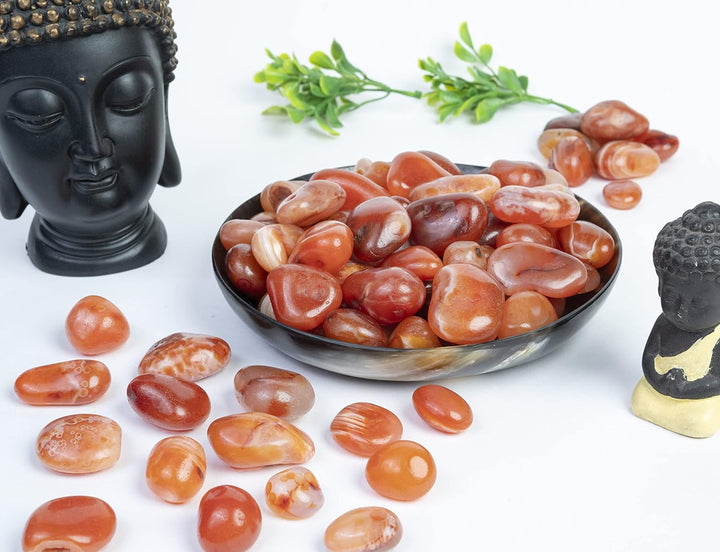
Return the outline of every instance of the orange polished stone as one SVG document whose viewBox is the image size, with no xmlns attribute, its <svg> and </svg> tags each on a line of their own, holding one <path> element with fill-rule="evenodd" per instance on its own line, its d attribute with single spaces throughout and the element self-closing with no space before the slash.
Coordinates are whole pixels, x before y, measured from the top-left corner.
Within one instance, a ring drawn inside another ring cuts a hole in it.
<svg viewBox="0 0 720 552">
<path fill-rule="evenodd" d="M 170 335 L 153 344 L 141 360 L 139 367 L 139 374 L 165 374 L 189 381 L 197 381 L 213 375 L 221 370 L 229 363 L 231 355 L 230 345 L 221 338 L 202 334 L 179 332 Z"/>
<path fill-rule="evenodd" d="M 234 378 L 235 395 L 239 403 L 243 405 L 250 411 L 263 412 L 289 420 L 297 418 L 307 413 L 313 407 L 315 400 L 315 395 L 312 385 L 304 376 L 296 372 L 263 365 L 250 365 L 238 370 Z"/>
<path fill-rule="evenodd" d="M 327 528 L 324 535 L 324 542 L 327 549 L 331 552 L 380 552 L 392 549 L 400 542 L 402 535 L 402 525 L 396 514 L 386 508 L 378 507 L 363 507 L 346 512 L 334 520 Z"/>
<path fill-rule="evenodd" d="M 100 471 L 111 467 L 118 461 L 121 449 L 121 428 L 113 419 L 93 414 L 76 414 L 59 418 L 51 422 L 42 429 L 37 439 L 36 452 L 40 461 L 50 469 L 63 473 L 83 474 Z"/>
<path fill-rule="evenodd" d="M 112 508 L 101 499 L 89 496 L 68 496 L 48 501 L 36 509 L 29 518 L 25 527 L 22 540 L 22 552 L 98 552 L 110 542 L 116 530 L 116 515 Z"/>
<path fill-rule="evenodd" d="M 96 355 L 106 353 L 116 349 L 128 340 L 130 332 L 128 321 L 118 307 L 105 298 L 95 295 L 90 295 L 82 299 L 75 304 L 66 318 L 65 325 L 65 333 L 70 343 L 76 350 L 85 355 Z"/>
<path fill-rule="evenodd" d="M 146 483 L 152 492 L 165 501 L 172 503 L 184 503 L 196 495 L 204 483 L 206 471 L 206 458 L 204 450 L 201 444 L 192 438 L 184 436 L 172 436 L 163 439 L 155 445 L 149 455 L 146 467 Z"/>
<path fill-rule="evenodd" d="M 368 460 L 365 472 L 367 482 L 377 493 L 388 498 L 404 501 L 413 501 L 423 496 L 433 487 L 437 475 L 435 462 L 429 451 L 416 442 L 407 440 L 400 440 L 389 443 L 377 450 Z"/>
<path fill-rule="evenodd" d="M 14 390 L 19 399 L 28 404 L 41 406 L 52 405 L 82 405 L 92 403 L 103 395 L 109 387 L 111 380 L 110 372 L 105 364 L 97 360 L 75 359 L 31 368 L 22 373 L 15 381 Z"/>
<path fill-rule="evenodd" d="M 394 413 L 376 404 L 364 402 L 357 402 L 349 405 L 342 409 L 333 419 L 330 426 L 330 433 L 334 440 L 344 449 L 354 454 L 367 457 L 373 454 L 376 450 L 390 442 L 397 440 L 402 436 L 403 427 L 401 421 Z"/>
<path fill-rule="evenodd" d="M 205 493 L 199 504 L 197 533 L 199 542 L 204 552 L 243 552 L 250 549 L 259 536 L 262 524 L 262 516 L 260 508 L 254 498 L 246 490 L 230 485 L 221 485 L 211 489 Z"/>
<path fill-rule="evenodd" d="M 265 496 L 267 505 L 276 515 L 288 519 L 301 519 L 309 517 L 317 512 L 324 502 L 324 496 L 316 478 L 314 474 L 306 468 L 297 466 L 289 468 L 277 473 L 270 478 L 265 487 Z"/>
<path fill-rule="evenodd" d="M 301 430 L 289 422 L 273 415 L 259 412 L 250 412 L 230 415 L 214 420 L 207 429 L 207 436 L 214 451 L 222 461 L 234 468 L 247 469 L 282 464 L 299 464 L 307 461 L 314 455 L 315 449 L 313 441 Z"/>
<path fill-rule="evenodd" d="M 448 433 L 458 433 L 467 429 L 472 424 L 473 418 L 472 410 L 468 403 L 458 394 L 447 387 L 431 384 L 426 384 L 417 388 L 412 396 L 412 402 L 417 413 L 427 424 L 436 429 Z"/>
<path fill-rule="evenodd" d="M 186 431 L 196 428 L 206 420 L 209 415 L 211 406 L 209 397 L 202 387 L 195 383 L 164 374 L 143 374 L 132 379 L 127 388 L 127 397 L 130 405 L 134 411 L 149 423 L 170 431 Z"/>
</svg>

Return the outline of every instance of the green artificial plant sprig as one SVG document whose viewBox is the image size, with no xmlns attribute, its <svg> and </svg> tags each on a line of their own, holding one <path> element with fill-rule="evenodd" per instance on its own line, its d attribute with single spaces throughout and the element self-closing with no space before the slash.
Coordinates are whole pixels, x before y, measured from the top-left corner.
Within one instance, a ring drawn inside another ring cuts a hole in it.
<svg viewBox="0 0 720 552">
<path fill-rule="evenodd" d="M 266 49 L 270 63 L 254 77 L 255 82 L 266 84 L 267 89 L 278 92 L 290 102 L 285 106 L 275 105 L 265 110 L 262 114 L 275 114 L 286 115 L 295 123 L 299 123 L 306 119 L 313 119 L 323 130 L 332 135 L 338 135 L 337 129 L 343 127 L 339 119 L 343 113 L 355 110 L 369 103 L 381 100 L 391 94 L 398 94 L 415 98 L 422 98 L 421 91 L 408 91 L 395 89 L 383 83 L 369 78 L 367 74 L 349 62 L 340 44 L 333 40 L 329 55 L 321 51 L 315 51 L 309 57 L 310 66 L 300 63 L 295 55 L 284 54 L 276 55 Z M 353 98 L 368 93 L 374 95 L 368 99 L 356 102 Z"/>
<path fill-rule="evenodd" d="M 522 102 L 529 102 L 554 105 L 571 112 L 577 112 L 574 108 L 554 100 L 528 94 L 528 78 L 517 74 L 515 70 L 500 65 L 496 72 L 489 64 L 493 54 L 493 48 L 487 43 L 476 49 L 469 32 L 467 22 L 462 22 L 459 30 L 460 40 L 455 42 L 454 51 L 457 58 L 469 64 L 467 68 L 471 80 L 447 74 L 439 63 L 429 57 L 419 60 L 419 68 L 427 73 L 422 78 L 431 85 L 432 90 L 424 95 L 430 105 L 434 106 L 438 112 L 441 122 L 451 116 L 457 116 L 464 112 L 471 112 L 476 123 L 488 122 L 500 108 Z"/>
</svg>

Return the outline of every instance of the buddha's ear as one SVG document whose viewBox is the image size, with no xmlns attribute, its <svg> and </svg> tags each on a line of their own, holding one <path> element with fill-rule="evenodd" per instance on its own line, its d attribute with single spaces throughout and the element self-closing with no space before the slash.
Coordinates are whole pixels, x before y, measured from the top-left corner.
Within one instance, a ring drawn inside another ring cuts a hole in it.
<svg viewBox="0 0 720 552">
<path fill-rule="evenodd" d="M 18 189 L 1 156 L 0 157 L 0 212 L 5 219 L 18 219 L 27 206 L 27 202 Z"/>
<path fill-rule="evenodd" d="M 165 103 L 165 152 L 164 161 L 159 180 L 159 185 L 166 187 L 172 187 L 178 185 L 181 181 L 181 168 L 179 160 L 173 141 L 170 129 L 168 113 L 168 84 L 166 83 L 164 87 Z"/>
</svg>

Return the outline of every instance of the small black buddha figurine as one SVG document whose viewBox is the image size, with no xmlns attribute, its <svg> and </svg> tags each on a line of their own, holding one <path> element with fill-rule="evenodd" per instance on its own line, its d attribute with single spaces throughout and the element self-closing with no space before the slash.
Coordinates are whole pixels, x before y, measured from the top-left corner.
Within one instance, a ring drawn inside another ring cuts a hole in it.
<svg viewBox="0 0 720 552">
<path fill-rule="evenodd" d="M 680 218 L 665 225 L 657 237 L 653 252 L 654 263 L 659 280 L 662 313 L 654 324 L 642 356 L 643 377 L 635 388 L 632 398 L 632 410 L 638 416 L 674 432 L 693 437 L 710 437 L 720 428 L 720 205 L 712 202 L 704 202 L 683 214 Z"/>
<path fill-rule="evenodd" d="M 177 63 L 171 10 L 165 0 L 0 0 L 0 210 L 6 219 L 18 218 L 29 203 L 36 211 L 28 234 L 27 251 L 32 263 L 45 272 L 64 275 L 85 276 L 119 272 L 147 264 L 163 254 L 167 241 L 165 228 L 148 203 L 157 184 L 170 187 L 180 183 L 180 165 L 170 134 L 167 112 L 168 86 Z"/>
</svg>

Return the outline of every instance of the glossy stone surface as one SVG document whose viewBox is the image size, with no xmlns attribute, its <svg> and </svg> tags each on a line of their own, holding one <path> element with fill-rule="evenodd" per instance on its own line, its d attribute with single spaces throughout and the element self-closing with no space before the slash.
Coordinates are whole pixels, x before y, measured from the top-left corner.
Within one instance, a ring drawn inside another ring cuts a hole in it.
<svg viewBox="0 0 720 552">
<path fill-rule="evenodd" d="M 591 151 L 583 140 L 577 137 L 565 137 L 558 142 L 552 149 L 549 159 L 549 167 L 563 174 L 569 186 L 575 187 L 587 182 L 593 174 L 595 169 L 593 156 Z"/>
<path fill-rule="evenodd" d="M 409 316 L 416 314 L 426 301 L 426 293 L 424 283 L 414 274 L 402 267 L 385 267 L 373 268 L 357 272 L 347 277 L 342 285 L 343 302 L 350 307 L 357 308 L 370 316 L 381 325 L 394 324 Z"/>
<path fill-rule="evenodd" d="M 408 501 L 416 500 L 428 493 L 436 481 L 437 471 L 433 457 L 427 449 L 414 441 L 404 440 L 399 440 L 387 444 L 380 448 L 369 457 L 366 467 L 365 474 L 367 482 L 378 494 L 395 500 Z"/>
<path fill-rule="evenodd" d="M 637 182 L 630 180 L 619 180 L 608 182 L 603 188 L 602 193 L 603 197 L 608 205 L 613 208 L 624 210 L 631 209 L 639 203 L 642 197 L 642 188 Z"/>
<path fill-rule="evenodd" d="M 197 535 L 200 546 L 204 552 L 243 552 L 249 550 L 259 537 L 262 525 L 262 513 L 255 499 L 245 490 L 232 485 L 219 485 L 207 491 L 201 499 L 198 509 Z"/>
<path fill-rule="evenodd" d="M 473 414 L 470 406 L 458 393 L 444 386 L 431 384 L 419 386 L 412 394 L 412 403 L 417 413 L 429 426 L 446 433 L 459 433 L 469 428 L 473 421 Z"/>
<path fill-rule="evenodd" d="M 310 411 L 315 401 L 315 394 L 312 385 L 302 374 L 292 371 L 264 365 L 250 365 L 239 369 L 234 378 L 234 387 L 237 401 L 251 411 L 266 413 L 289 420 L 296 419 Z"/>
<path fill-rule="evenodd" d="M 468 175 L 454 174 L 453 175 L 439 178 L 413 188 L 408 195 L 408 199 L 412 202 L 421 199 L 453 193 L 470 193 L 476 196 L 485 202 L 489 201 L 493 194 L 500 186 L 500 180 L 495 176 L 491 174 L 472 174 Z"/>
<path fill-rule="evenodd" d="M 330 273 L 305 265 L 286 264 L 278 267 L 269 273 L 266 281 L 267 289 L 276 319 L 281 322 L 294 328 L 305 331 L 313 330 L 321 325 L 327 314 L 341 305 L 342 301 L 342 290 L 339 283 Z"/>
<path fill-rule="evenodd" d="M 420 245 L 410 245 L 399 250 L 393 253 L 384 259 L 381 265 L 383 267 L 397 266 L 406 269 L 413 273 L 423 281 L 432 280 L 436 272 L 442 267 L 443 261 L 437 254 L 427 247 Z"/>
<path fill-rule="evenodd" d="M 609 180 L 630 179 L 648 176 L 657 170 L 660 164 L 660 158 L 654 150 L 642 143 L 631 141 L 614 141 L 604 144 L 595 155 L 595 166 L 598 175 Z"/>
<path fill-rule="evenodd" d="M 115 511 L 104 501 L 95 497 L 77 495 L 53 499 L 39 506 L 30 516 L 24 528 L 22 539 L 22 552 L 96 552 L 104 548 L 112 539 L 116 530 L 117 521 Z"/>
<path fill-rule="evenodd" d="M 535 163 L 526 161 L 516 161 L 500 159 L 493 162 L 488 168 L 488 173 L 498 178 L 502 186 L 517 186 L 534 187 L 546 184 L 542 167 Z"/>
<path fill-rule="evenodd" d="M 204 483 L 207 469 L 205 452 L 201 444 L 192 438 L 184 436 L 171 436 L 161 440 L 154 446 L 149 455 L 146 463 L 145 480 L 148 487 L 152 492 L 164 501 L 177 504 L 186 502 L 196 495 Z"/>
<path fill-rule="evenodd" d="M 219 238 L 224 247 L 228 250 L 234 246 L 240 243 L 250 244 L 254 233 L 264 225 L 258 221 L 243 219 L 234 219 L 226 222 L 222 225 L 219 231 Z"/>
<path fill-rule="evenodd" d="M 339 184 L 345 192 L 345 201 L 341 208 L 345 210 L 351 210 L 361 203 L 371 198 L 389 195 L 386 188 L 378 184 L 366 176 L 358 172 L 345 169 L 335 168 L 323 169 L 313 174 L 310 180 L 328 180 Z"/>
<path fill-rule="evenodd" d="M 403 531 L 401 523 L 396 514 L 386 508 L 372 506 L 354 509 L 344 513 L 333 521 L 327 528 L 324 535 L 324 545 L 331 552 L 380 552 L 392 549 L 400 543 Z"/>
<path fill-rule="evenodd" d="M 315 449 L 314 444 L 310 437 L 291 423 L 273 415 L 259 412 L 233 414 L 216 419 L 208 426 L 207 433 L 210 444 L 219 458 L 231 467 L 242 469 L 284 464 L 299 464 L 307 461 L 314 455 Z"/>
<path fill-rule="evenodd" d="M 28 404 L 40 406 L 57 405 L 82 405 L 91 403 L 100 398 L 109 388 L 111 380 L 110 372 L 105 364 L 97 360 L 75 359 L 67 361 L 34 367 L 23 372 L 15 381 L 14 390 L 18 398 Z"/>
<path fill-rule="evenodd" d="M 128 401 L 133 410 L 146 421 L 158 427 L 171 431 L 186 431 L 196 428 L 204 422 L 209 415 L 211 406 L 209 397 L 202 387 L 193 382 L 180 379 L 174 376 L 162 374 L 144 374 L 136 377 L 129 383 L 126 392 Z"/>
<path fill-rule="evenodd" d="M 633 140 L 644 144 L 654 150 L 658 155 L 661 161 L 664 162 L 675 154 L 679 147 L 679 141 L 678 137 L 656 129 L 649 129 L 648 131 L 638 136 L 633 137 Z"/>
<path fill-rule="evenodd" d="M 633 109 L 623 102 L 616 100 L 609 100 L 598 103 L 586 110 L 580 120 L 580 130 L 583 134 L 604 142 L 615 140 L 625 140 L 642 134 L 648 130 L 649 124 L 647 118 Z"/>
<path fill-rule="evenodd" d="M 489 206 L 495 216 L 501 220 L 510 223 L 525 223 L 541 225 L 547 228 L 557 228 L 565 226 L 577 219 L 580 213 L 580 205 L 577 199 L 568 189 L 546 186 L 531 187 L 517 186 L 505 186 L 494 194 Z"/>
<path fill-rule="evenodd" d="M 394 157 L 390 165 L 387 176 L 387 187 L 391 195 L 403 197 L 408 197 L 411 190 L 421 184 L 423 184 L 444 176 L 449 176 L 451 173 L 423 153 L 408 151 L 400 153 Z"/>
<path fill-rule="evenodd" d="M 316 180 L 306 183 L 301 186 L 278 205 L 276 212 L 278 222 L 284 224 L 293 224 L 303 227 L 308 227 L 318 222 L 329 218 L 343 207 L 346 197 L 346 192 L 340 185 L 329 180 Z"/>
<path fill-rule="evenodd" d="M 352 232 L 354 241 L 354 256 L 362 262 L 372 263 L 384 259 L 407 242 L 411 232 L 411 220 L 405 207 L 395 199 L 388 197 L 377 197 L 368 200 L 355 207 L 348 216 L 347 223 Z"/>
<path fill-rule="evenodd" d="M 39 460 L 47 467 L 58 472 L 72 474 L 83 474 L 96 472 L 112 467 L 120 458 L 122 432 L 120 426 L 112 419 L 94 414 L 75 414 L 58 418 L 46 425 L 40 432 L 36 441 L 36 453 Z"/>
<path fill-rule="evenodd" d="M 533 243 L 511 243 L 498 248 L 491 255 L 488 262 L 488 272 L 503 288 L 508 296 L 520 291 L 533 290 L 549 297 L 569 297 L 578 293 L 584 288 L 587 278 L 587 271 L 583 262 L 569 254 L 557 249 Z"/>
<path fill-rule="evenodd" d="M 411 238 L 414 244 L 426 246 L 438 255 L 442 256 L 447 246 L 455 241 L 462 240 L 478 240 L 486 229 L 488 221 L 488 212 L 484 202 L 475 195 L 466 193 L 455 193 L 441 196 L 430 197 L 414 201 L 407 206 L 407 211 L 412 222 Z"/>
<path fill-rule="evenodd" d="M 557 320 L 558 315 L 553 305 L 547 297 L 535 291 L 526 290 L 516 293 L 506 298 L 503 308 L 503 314 L 501 323 L 498 333 L 498 339 L 506 338 L 533 331 Z M 599 280 L 585 289 L 581 291 L 590 291 L 596 287 Z M 599 276 L 595 269 L 594 274 Z"/>
<path fill-rule="evenodd" d="M 111 302 L 103 297 L 95 295 L 91 295 L 80 299 L 72 308 L 65 319 L 65 333 L 71 345 L 79 352 L 84 355 L 96 355 L 106 353 L 116 349 L 128 340 L 130 333 L 129 323 L 120 309 Z"/>
<path fill-rule="evenodd" d="M 225 268 L 229 279 L 234 287 L 240 292 L 251 297 L 258 298 L 264 295 L 266 291 L 266 285 L 267 271 L 258 263 L 253 254 L 251 245 L 248 243 L 239 243 L 230 248 L 225 257 Z"/>
<path fill-rule="evenodd" d="M 359 456 L 367 457 L 383 446 L 402 437 L 403 427 L 401 420 L 392 412 L 376 404 L 365 402 L 357 402 L 344 407 L 333 419 L 330 426 L 330 433 L 333 439 L 344 449 Z"/>
<path fill-rule="evenodd" d="M 478 343 L 495 339 L 501 320 L 504 297 L 503 291 L 496 281 L 485 271 L 471 264 L 457 263 L 446 265 L 438 271 L 433 281 L 433 291 L 430 301 L 427 318 L 430 328 L 440 339 L 460 345 Z"/>
<path fill-rule="evenodd" d="M 265 497 L 266 503 L 272 512 L 281 517 L 288 519 L 303 519 L 313 515 L 324 505 L 324 495 L 314 474 L 306 468 L 298 466 L 286 469 L 271 476 L 265 487 Z"/>
<path fill-rule="evenodd" d="M 612 236 L 606 231 L 597 225 L 586 221 L 576 221 L 571 224 L 558 230 L 557 235 L 558 243 L 561 249 L 597 269 L 610 262 L 614 254 L 615 245 Z"/>
<path fill-rule="evenodd" d="M 309 228 L 301 235 L 287 258 L 287 262 L 308 265 L 327 272 L 334 273 L 341 269 L 351 258 L 354 246 L 353 234 L 350 228 L 342 222 L 331 220 L 325 220 L 317 223 Z"/>
<path fill-rule="evenodd" d="M 392 348 L 406 349 L 427 348 L 440 347 L 441 343 L 437 335 L 435 335 L 426 319 L 418 316 L 412 316 L 406 318 L 396 325 L 389 337 L 388 346 Z"/>
<path fill-rule="evenodd" d="M 388 343 L 388 337 L 383 327 L 371 316 L 355 308 L 339 308 L 329 313 L 325 319 L 322 328 L 324 337 L 344 342 L 377 347 L 386 347 Z"/>
<path fill-rule="evenodd" d="M 189 381 L 197 381 L 213 375 L 221 370 L 229 363 L 231 355 L 230 347 L 227 342 L 218 337 L 186 332 L 178 332 L 170 335 L 153 344 L 141 360 L 138 374 L 165 374 Z"/>
</svg>

